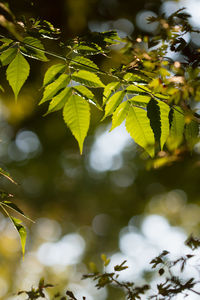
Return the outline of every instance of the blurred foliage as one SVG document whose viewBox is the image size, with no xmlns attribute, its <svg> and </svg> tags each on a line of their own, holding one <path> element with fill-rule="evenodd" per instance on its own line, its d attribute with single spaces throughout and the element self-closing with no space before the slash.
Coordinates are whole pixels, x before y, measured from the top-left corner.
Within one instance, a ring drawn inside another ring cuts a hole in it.
<svg viewBox="0 0 200 300">
<path fill-rule="evenodd" d="M 150 263 L 152 265 L 152 269 L 156 269 L 161 279 L 151 283 L 152 284 L 145 284 L 142 286 L 137 286 L 132 282 L 127 281 L 125 282 L 118 280 L 120 272 L 128 268 L 125 260 L 119 265 L 115 265 L 112 273 L 106 271 L 102 272 L 98 271 L 95 265 L 96 270 L 92 273 L 84 275 L 82 279 L 91 279 L 96 282 L 96 288 L 101 289 L 107 286 L 114 286 L 123 291 L 127 300 L 145 299 L 144 297 L 151 299 L 175 299 L 182 294 L 185 298 L 189 296 L 189 292 L 199 296 L 200 294 L 196 289 L 199 283 L 197 278 L 190 277 L 187 269 L 188 261 L 191 260 L 198 259 L 198 254 L 187 254 L 174 260 L 170 257 L 170 253 L 164 249 L 161 254 L 153 259 Z M 29 291 L 19 291 L 17 295 L 26 294 L 28 299 L 32 300 L 40 298 L 45 298 L 45 290 L 54 286 L 51 284 L 45 284 L 43 277 L 39 282 L 38 288 L 33 288 Z M 67 300 L 65 299 L 78 300 L 72 291 L 67 290 L 66 293 L 67 297 L 62 295 L 59 293 L 54 294 L 52 299 Z M 200 246 L 200 240 L 191 236 L 186 242 L 187 246 L 194 250 Z M 104 254 L 101 257 L 104 264 L 104 269 L 111 262 Z M 175 267 L 180 269 L 179 274 L 176 276 L 176 271 L 174 272 Z M 85 300 L 88 298 L 82 295 L 81 299 Z M 194 264 L 193 267 L 199 270 L 198 266 Z M 186 274 L 186 278 L 184 277 L 184 273 Z M 93 270 L 95 264 L 93 264 Z"/>
</svg>

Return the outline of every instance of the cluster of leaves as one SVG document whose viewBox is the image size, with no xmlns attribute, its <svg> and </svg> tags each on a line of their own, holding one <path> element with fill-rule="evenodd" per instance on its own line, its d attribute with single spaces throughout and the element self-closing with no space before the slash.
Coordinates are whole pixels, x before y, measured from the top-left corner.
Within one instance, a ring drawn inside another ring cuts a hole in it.
<svg viewBox="0 0 200 300">
<path fill-rule="evenodd" d="M 43 81 L 43 96 L 39 104 L 49 103 L 47 114 L 61 110 L 65 122 L 78 142 L 81 154 L 83 150 L 83 144 L 88 132 L 90 124 L 90 105 L 94 105 L 98 109 L 105 112 L 102 119 L 112 116 L 112 130 L 125 121 L 126 128 L 135 142 L 143 148 L 154 160 L 150 161 L 151 166 L 156 167 L 177 160 L 185 150 L 190 151 L 199 140 L 199 122 L 200 118 L 193 107 L 195 102 L 199 101 L 200 89 L 200 74 L 199 67 L 200 59 L 198 51 L 192 50 L 184 39 L 184 34 L 196 31 L 188 22 L 189 15 L 181 9 L 167 18 L 163 14 L 157 18 L 150 18 L 149 22 L 157 22 L 158 26 L 156 34 L 152 37 L 139 37 L 134 41 L 127 39 L 121 40 L 114 31 L 99 33 L 91 33 L 86 36 L 76 38 L 64 44 L 61 40 L 59 44 L 62 55 L 46 50 L 44 45 L 45 39 L 55 39 L 57 44 L 60 36 L 60 30 L 56 28 L 48 21 L 31 19 L 29 20 L 17 21 L 14 15 L 6 5 L 0 2 L 0 24 L 2 31 L 0 38 L 0 62 L 2 67 L 6 69 L 6 77 L 14 93 L 16 99 L 30 72 L 29 59 L 36 59 L 45 63 L 52 58 L 59 58 L 61 62 L 50 66 L 45 73 Z M 118 69 L 111 67 L 109 71 L 101 70 L 96 63 L 100 55 L 111 61 L 112 67 L 112 46 L 119 43 L 124 44 L 120 51 L 121 58 Z M 185 56 L 184 62 L 174 61 L 166 56 L 169 49 Z M 99 94 L 103 96 L 99 101 Z M 18 224 L 15 228 L 22 228 Z"/>
<path fill-rule="evenodd" d="M 106 272 L 106 267 L 109 265 L 110 261 L 104 254 L 101 256 L 104 272 L 98 271 L 96 266 L 94 263 L 90 263 L 90 269 L 94 272 L 83 276 L 83 279 L 91 279 L 96 282 L 96 288 L 99 289 L 109 286 L 117 287 L 124 292 L 126 299 L 129 300 L 145 299 L 166 300 L 175 299 L 176 296 L 182 295 L 185 297 L 189 296 L 188 292 L 200 295 L 200 292 L 195 288 L 198 283 L 199 285 L 199 280 L 194 279 L 193 277 L 189 278 L 187 267 L 188 261 L 194 258 L 199 258 L 198 254 L 187 254 L 174 260 L 170 259 L 170 254 L 168 251 L 164 250 L 161 254 L 153 259 L 150 263 L 152 266 L 152 270 L 156 270 L 157 276 L 158 274 L 161 280 L 156 285 L 151 282 L 138 287 L 132 282 L 122 282 L 119 278 L 119 273 L 128 268 L 125 261 L 118 265 L 114 265 L 113 272 Z M 33 288 L 29 291 L 21 291 L 17 294 L 25 293 L 28 297 L 27 300 L 33 300 L 46 297 L 45 293 L 45 289 L 54 286 L 51 284 L 45 284 L 42 278 L 38 284 L 38 288 Z M 55 294 L 51 300 L 78 300 L 72 291 L 67 290 L 64 296 L 60 293 Z M 200 240 L 191 236 L 185 243 L 190 249 L 194 250 L 200 247 Z M 173 273 L 173 269 L 176 265 L 180 270 L 179 275 L 175 276 Z M 81 299 L 86 300 L 84 296 Z M 194 268 L 198 268 L 195 264 Z"/>
<path fill-rule="evenodd" d="M 158 153 L 162 158 L 160 164 L 177 159 L 174 155 L 183 142 L 191 150 L 198 140 L 199 126 L 199 117 L 189 106 L 193 100 L 199 100 L 199 68 L 194 69 L 194 61 L 197 66 L 197 55 L 184 63 L 174 62 L 166 58 L 169 47 L 172 51 L 180 52 L 189 47 L 183 37 L 184 33 L 194 31 L 188 21 L 189 15 L 180 10 L 165 19 L 164 15 L 157 18 L 150 18 L 149 22 L 155 22 L 159 24 L 157 34 L 151 38 L 137 38 L 135 43 L 129 40 L 120 40 L 115 32 L 91 33 L 87 36 L 75 38 L 66 44 L 60 42 L 60 47 L 66 54 L 59 55 L 46 50 L 41 40 L 45 38 L 58 39 L 60 31 L 47 21 L 33 20 L 18 23 L 13 16 L 11 19 L 12 31 L 5 21 L 2 25 L 8 30 L 10 36 L 1 38 L 1 52 L 0 59 L 2 66 L 8 65 L 6 72 L 7 79 L 14 92 L 16 99 L 29 74 L 31 68 L 25 56 L 47 62 L 47 56 L 60 58 L 63 62 L 52 66 L 46 71 L 43 82 L 44 92 L 40 104 L 49 101 L 48 114 L 62 109 L 63 119 L 78 142 L 82 154 L 84 140 L 87 135 L 90 123 L 90 104 L 94 105 L 99 109 L 105 111 L 103 119 L 112 115 L 112 130 L 118 126 L 125 120 L 127 130 L 136 143 L 140 145 L 152 158 Z M 109 72 L 101 71 L 95 62 L 97 55 L 106 55 L 111 49 L 110 45 L 124 42 L 124 47 L 120 50 L 122 54 L 122 60 L 118 69 L 111 68 Z M 95 95 L 94 89 L 98 89 L 104 94 L 101 104 Z M 106 78 L 107 84 L 103 83 L 101 78 Z M 13 15 L 6 7 L 5 12 Z M 19 25 L 24 29 L 19 33 Z M 154 166 L 160 166 L 157 161 Z M 171 155 L 167 154 L 166 149 Z"/>
</svg>

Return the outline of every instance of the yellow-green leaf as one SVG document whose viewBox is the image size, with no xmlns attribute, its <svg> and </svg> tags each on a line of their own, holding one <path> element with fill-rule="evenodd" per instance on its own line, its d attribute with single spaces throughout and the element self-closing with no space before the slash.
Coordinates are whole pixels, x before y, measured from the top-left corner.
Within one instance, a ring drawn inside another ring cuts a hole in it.
<svg viewBox="0 0 200 300">
<path fill-rule="evenodd" d="M 143 83 L 144 82 L 148 82 L 148 77 L 147 77 L 142 74 L 138 75 L 139 74 L 130 73 L 126 73 L 123 78 L 125 78 L 123 79 L 129 82 L 131 81 L 134 82 L 139 82 Z"/>
<path fill-rule="evenodd" d="M 148 103 L 150 101 L 151 97 L 149 96 L 142 95 L 139 95 L 135 96 L 132 98 L 128 100 L 130 101 L 142 103 Z"/>
<path fill-rule="evenodd" d="M 63 117 L 65 122 L 78 142 L 80 150 L 80 153 L 82 153 L 83 145 L 86 136 L 89 128 L 90 120 L 90 107 L 88 102 L 79 96 L 77 95 L 72 95 L 68 100 L 64 107 L 63 112 Z"/>
<path fill-rule="evenodd" d="M 57 111 L 63 108 L 63 107 L 67 101 L 69 97 L 70 97 L 72 92 L 72 88 L 68 87 L 67 87 L 63 90 L 51 100 L 47 113 L 44 115 L 46 115 L 52 112 Z"/>
<path fill-rule="evenodd" d="M 46 86 L 44 92 L 43 97 L 39 104 L 41 104 L 53 98 L 59 91 L 67 86 L 70 80 L 70 76 L 66 74 L 62 74 L 53 82 Z"/>
<path fill-rule="evenodd" d="M 80 70 L 81 71 L 74 72 L 71 77 L 72 77 L 73 80 L 87 86 L 95 88 L 102 87 L 104 87 L 104 85 L 96 74 L 92 73 L 88 71 Z"/>
<path fill-rule="evenodd" d="M 118 106 L 122 101 L 125 95 L 125 91 L 120 91 L 118 92 L 117 92 L 110 97 L 106 104 L 105 110 L 105 114 L 104 118 L 108 116 L 113 113 Z"/>
<path fill-rule="evenodd" d="M 151 157 L 153 157 L 155 152 L 154 150 L 154 146 L 155 142 L 153 130 L 151 128 L 149 119 L 148 119 L 146 110 L 145 110 L 141 108 L 131 106 L 129 110 L 128 116 L 126 118 L 126 126 L 127 130 L 136 143 L 145 149 Z"/>
<path fill-rule="evenodd" d="M 90 72 L 95 72 L 99 70 L 98 66 L 91 60 L 82 56 L 78 56 L 74 58 L 73 59 L 70 63 L 70 65 L 75 67 L 76 69 L 87 70 L 92 71 Z"/>
<path fill-rule="evenodd" d="M 112 126 L 110 130 L 110 131 L 112 130 L 121 124 L 125 119 L 128 113 L 130 107 L 130 103 L 127 101 L 121 103 L 113 114 L 112 119 Z"/>
<path fill-rule="evenodd" d="M 185 122 L 184 112 L 183 111 L 180 107 L 176 106 L 175 106 L 172 111 L 172 120 L 170 134 L 169 138 L 167 142 L 169 150 L 170 149 L 176 149 L 181 143 L 183 139 L 184 130 Z"/>
<path fill-rule="evenodd" d="M 43 86 L 45 86 L 53 82 L 58 76 L 59 75 L 60 75 L 65 71 L 66 67 L 66 65 L 64 64 L 54 64 L 56 65 L 52 65 L 46 72 L 44 77 Z"/>
<path fill-rule="evenodd" d="M 162 150 L 165 143 L 169 135 L 169 113 L 170 109 L 168 105 L 163 102 L 159 101 L 158 100 L 158 104 L 160 108 L 160 112 L 161 128 L 161 133 L 160 142 L 161 150 Z"/>
<path fill-rule="evenodd" d="M 127 93 L 130 94 L 146 94 L 151 93 L 151 90 L 149 89 L 144 85 L 129 85 L 126 89 Z"/>
<path fill-rule="evenodd" d="M 43 50 L 45 50 L 45 49 L 41 41 L 38 39 L 34 37 L 28 36 L 29 37 L 25 37 L 23 41 L 24 45 L 20 47 L 20 49 L 24 54 L 25 55 L 29 56 L 29 57 L 43 61 L 48 61 L 48 60 Z M 28 46 L 29 45 L 31 46 Z M 40 49 L 42 50 L 39 50 Z"/>
<path fill-rule="evenodd" d="M 29 64 L 20 52 L 18 52 L 16 56 L 12 62 L 9 65 L 6 72 L 7 78 L 8 81 L 15 95 L 15 98 L 17 98 L 18 94 L 27 78 L 29 74 L 30 68 Z"/>
<path fill-rule="evenodd" d="M 92 100 L 90 102 L 95 105 L 98 109 L 102 110 L 102 109 L 98 102 L 95 98 L 94 94 L 86 87 L 82 85 L 76 85 L 78 86 L 73 86 L 73 90 L 79 95 L 84 98 L 88 100 Z"/>
<path fill-rule="evenodd" d="M 105 88 L 103 94 L 103 105 L 105 105 L 105 104 L 108 100 L 112 93 L 116 91 L 120 86 L 120 82 L 119 82 L 115 81 L 117 82 L 112 82 L 105 86 Z"/>
<path fill-rule="evenodd" d="M 1 53 L 0 58 L 1 64 L 4 66 L 10 64 L 11 62 L 15 57 L 17 53 L 17 48 L 10 48 L 6 50 Z"/>
</svg>

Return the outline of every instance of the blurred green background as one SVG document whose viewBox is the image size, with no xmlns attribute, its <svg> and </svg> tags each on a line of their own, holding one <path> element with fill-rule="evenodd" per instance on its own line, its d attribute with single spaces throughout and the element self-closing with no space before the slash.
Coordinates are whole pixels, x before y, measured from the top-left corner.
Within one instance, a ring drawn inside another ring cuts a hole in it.
<svg viewBox="0 0 200 300">
<path fill-rule="evenodd" d="M 26 222 L 28 237 L 25 258 L 23 262 L 18 237 L 9 221 L 1 213 L 0 218 L 0 298 L 12 300 L 20 298 L 15 296 L 17 291 L 27 289 L 36 284 L 42 276 L 48 281 L 56 285 L 55 290 L 63 291 L 67 288 L 73 290 L 77 297 L 86 296 L 87 300 L 96 299 L 124 299 L 119 289 L 97 291 L 92 282 L 80 280 L 83 273 L 88 273 L 89 262 L 93 261 L 100 265 L 100 253 L 106 253 L 114 265 L 127 258 L 129 269 L 123 273 L 122 279 L 134 280 L 139 284 L 144 282 L 150 272 L 149 261 L 163 249 L 168 249 L 174 253 L 184 250 L 183 242 L 190 233 L 199 234 L 200 218 L 199 194 L 200 190 L 199 177 L 199 160 L 200 148 L 198 144 L 193 155 L 186 154 L 184 160 L 159 169 L 147 170 L 147 160 L 128 135 L 123 125 L 109 134 L 110 119 L 99 124 L 103 114 L 94 108 L 92 124 L 84 146 L 84 154 L 80 156 L 77 143 L 65 125 L 59 112 L 43 117 L 47 107 L 38 105 L 41 95 L 42 76 L 50 64 L 58 62 L 52 61 L 45 63 L 31 61 L 31 74 L 20 95 L 17 103 L 4 77 L 3 82 L 6 92 L 0 95 L 0 166 L 8 171 L 19 184 L 15 186 L 2 177 L 0 183 L 0 188 L 14 194 L 13 200 L 35 223 Z M 10 7 L 19 19 L 22 16 L 46 19 L 62 30 L 62 39 L 66 41 L 89 31 L 101 31 L 116 29 L 121 37 L 129 36 L 134 39 L 140 34 L 152 35 L 156 26 L 147 24 L 146 17 L 164 12 L 168 14 L 183 6 L 192 14 L 191 23 L 200 27 L 195 9 L 200 6 L 198 1 L 99 0 L 68 0 L 46 1 L 10 0 Z M 189 36 L 189 43 L 196 48 L 200 42 L 197 37 Z M 57 51 L 56 42 L 48 41 L 45 46 L 53 51 Z"/>
</svg>

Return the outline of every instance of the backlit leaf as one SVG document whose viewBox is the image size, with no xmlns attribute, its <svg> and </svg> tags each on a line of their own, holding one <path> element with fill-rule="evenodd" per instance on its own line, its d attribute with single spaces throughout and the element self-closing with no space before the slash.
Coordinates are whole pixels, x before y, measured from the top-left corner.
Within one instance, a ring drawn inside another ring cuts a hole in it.
<svg viewBox="0 0 200 300">
<path fill-rule="evenodd" d="M 152 99 L 151 98 L 150 96 L 140 95 L 136 95 L 138 96 L 134 96 L 134 97 L 129 99 L 129 101 L 137 102 L 142 103 L 150 103 L 148 102 Z"/>
<path fill-rule="evenodd" d="M 141 108 L 131 106 L 129 110 L 128 116 L 126 118 L 126 128 L 129 133 L 136 143 L 145 149 L 152 158 L 154 155 L 154 146 L 155 142 L 154 135 L 152 128 L 151 128 L 149 119 L 148 119 L 146 110 L 145 110 Z"/>
<path fill-rule="evenodd" d="M 116 91 L 120 86 L 120 82 L 116 81 L 117 82 L 112 82 L 105 86 L 105 88 L 103 94 L 103 105 L 105 105 L 105 104 L 108 100 L 112 93 Z"/>
<path fill-rule="evenodd" d="M 70 76 L 66 74 L 62 74 L 53 82 L 46 86 L 44 92 L 43 97 L 39 104 L 41 104 L 51 99 L 61 90 L 67 86 L 70 80 Z"/>
<path fill-rule="evenodd" d="M 44 77 L 43 86 L 45 86 L 51 83 L 60 75 L 65 71 L 66 67 L 66 65 L 64 64 L 54 64 L 56 65 L 52 65 L 46 72 Z"/>
<path fill-rule="evenodd" d="M 76 69 L 87 70 L 93 72 L 95 72 L 99 70 L 98 66 L 92 61 L 89 59 L 82 56 L 78 56 L 74 58 L 73 59 L 70 63 L 70 65 L 75 67 Z"/>
<path fill-rule="evenodd" d="M 110 131 L 112 130 L 121 124 L 125 119 L 128 113 L 130 107 L 130 103 L 127 101 L 123 102 L 122 102 L 118 107 L 113 114 L 112 119 L 112 126 L 110 130 Z"/>
<path fill-rule="evenodd" d="M 105 114 L 104 118 L 113 113 L 118 106 L 122 101 L 125 95 L 125 91 L 121 91 L 117 92 L 111 96 L 106 104 L 105 110 Z"/>
<path fill-rule="evenodd" d="M 141 74 L 140 75 L 132 73 L 126 73 L 123 78 L 125 78 L 123 79 L 129 82 L 138 82 L 143 83 L 148 82 L 148 77 L 145 76 Z"/>
<path fill-rule="evenodd" d="M 94 104 L 98 109 L 102 110 L 102 109 L 95 97 L 93 93 L 86 87 L 82 85 L 77 85 L 79 86 L 73 86 L 74 91 L 79 95 L 84 98 L 88 100 L 92 100 L 90 102 Z"/>
<path fill-rule="evenodd" d="M 68 100 L 64 107 L 63 113 L 63 117 L 65 122 L 70 129 L 72 133 L 75 137 L 78 142 L 80 150 L 80 153 L 82 153 L 83 145 L 86 136 L 89 128 L 90 120 L 90 110 L 89 103 L 78 95 L 72 95 Z"/>
<path fill-rule="evenodd" d="M 171 149 L 176 149 L 181 143 L 183 139 L 184 128 L 185 124 L 184 113 L 182 109 L 180 107 L 176 106 L 171 110 L 172 116 L 171 127 L 170 131 L 170 135 L 167 141 L 168 148 Z"/>
<path fill-rule="evenodd" d="M 43 61 L 48 61 L 48 60 L 43 50 L 46 50 L 41 42 L 41 41 L 36 38 L 28 36 L 24 38 L 23 43 L 24 43 L 23 46 L 20 47 L 21 51 L 23 54 L 35 59 L 37 59 Z M 41 50 L 41 51 L 39 50 L 40 48 Z M 28 46 L 29 45 L 31 46 Z"/>
<path fill-rule="evenodd" d="M 151 93 L 151 90 L 149 89 L 144 85 L 129 85 L 126 89 L 127 93 L 130 94 L 147 94 Z"/>
<path fill-rule="evenodd" d="M 63 108 L 63 107 L 67 101 L 69 97 L 70 97 L 72 92 L 72 88 L 68 87 L 67 87 L 63 90 L 52 99 L 49 105 L 49 107 L 47 113 L 44 115 L 46 115 L 52 112 L 57 111 Z"/>
<path fill-rule="evenodd" d="M 73 80 L 87 86 L 95 88 L 102 87 L 104 87 L 104 85 L 96 74 L 92 73 L 88 71 L 87 71 L 79 70 L 81 71 L 74 72 L 71 77 L 72 77 Z"/>
<path fill-rule="evenodd" d="M 10 48 L 1 53 L 0 58 L 0 59 L 2 66 L 4 66 L 10 64 L 13 59 L 14 59 L 16 55 L 18 50 L 16 49 L 18 48 Z"/>
<path fill-rule="evenodd" d="M 18 52 L 16 56 L 12 62 L 9 65 L 6 72 L 7 78 L 8 81 L 15 95 L 15 98 L 17 98 L 18 94 L 27 78 L 29 74 L 30 68 L 29 64 L 20 52 Z"/>
<path fill-rule="evenodd" d="M 169 135 L 169 126 L 170 128 L 169 121 L 169 115 L 170 107 L 166 104 L 164 102 L 158 101 L 158 104 L 160 108 L 160 112 L 161 126 L 161 135 L 160 142 L 161 150 L 162 150 L 165 143 Z"/>
</svg>

